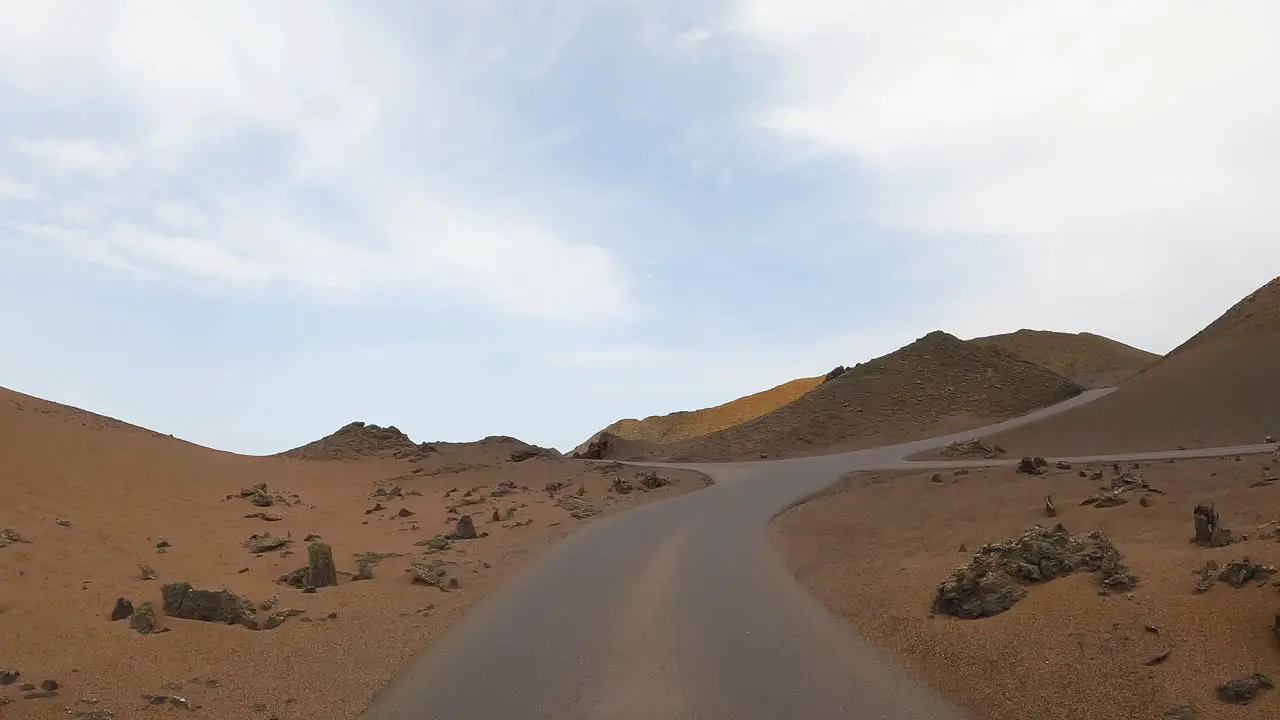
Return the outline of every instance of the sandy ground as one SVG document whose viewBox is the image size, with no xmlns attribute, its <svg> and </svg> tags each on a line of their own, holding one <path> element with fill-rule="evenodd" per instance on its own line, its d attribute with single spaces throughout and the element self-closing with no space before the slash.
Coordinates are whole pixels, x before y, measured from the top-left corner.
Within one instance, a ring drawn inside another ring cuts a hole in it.
<svg viewBox="0 0 1280 720">
<path fill-rule="evenodd" d="M 615 473 L 631 479 L 636 469 L 541 457 L 512 463 L 503 444 L 452 445 L 416 462 L 401 460 L 320 461 L 248 457 L 213 451 L 74 409 L 4 391 L 0 393 L 0 473 L 4 479 L 0 529 L 13 528 L 27 541 L 0 547 L 0 668 L 21 672 L 18 681 L 0 688 L 0 718 L 66 718 L 78 712 L 113 710 L 117 718 L 141 716 L 145 694 L 178 695 L 201 709 L 201 716 L 227 719 L 354 718 L 398 669 L 476 601 L 585 520 L 573 519 L 543 488 L 554 480 L 568 483 L 560 495 L 581 496 L 605 514 L 697 489 L 706 479 L 697 473 L 661 471 L 677 482 L 665 488 L 620 495 L 609 491 Z M 142 635 L 108 617 L 118 597 L 161 608 L 160 585 L 180 580 L 211 591 L 226 588 L 259 603 L 276 596 L 280 607 L 306 611 L 267 631 L 160 617 L 158 634 Z M 306 564 L 305 535 L 317 534 L 334 549 L 340 584 L 309 594 L 276 583 L 279 576 Z M 456 526 L 445 509 L 473 488 L 480 503 L 463 509 L 489 537 L 455 542 L 448 551 L 427 555 L 417 543 Z M 410 582 L 411 561 L 442 558 L 460 587 L 449 592 Z M 240 544 L 252 534 L 266 532 L 293 538 L 286 549 L 255 556 Z M 262 509 L 237 496 L 241 489 L 261 482 L 290 501 Z M 373 580 L 352 582 L 356 553 L 401 553 L 377 563 Z M 57 698 L 23 699 L 23 683 L 59 682 Z M 498 497 L 488 495 L 504 480 L 529 489 Z M 396 486 L 403 491 L 394 498 L 374 497 L 377 488 Z M 244 517 L 260 510 L 279 513 L 278 522 Z M 158 579 L 142 580 L 140 564 L 154 568 Z M 367 513 L 379 502 L 387 509 Z"/>
<path fill-rule="evenodd" d="M 1203 594 L 1194 593 L 1195 571 L 1211 558 L 1221 564 L 1243 557 L 1280 565 L 1280 542 L 1262 538 L 1258 527 L 1280 518 L 1280 480 L 1254 486 L 1261 478 L 1280 476 L 1280 456 L 1233 458 L 1143 464 L 1137 473 L 1165 495 L 1150 493 L 1152 504 L 1145 508 L 1134 493 L 1126 505 L 1101 509 L 1078 503 L 1099 490 L 1099 483 L 1072 471 L 1053 470 L 1043 478 L 1016 474 L 1012 468 L 977 470 L 957 476 L 953 471 L 914 473 L 853 474 L 828 494 L 781 514 L 771 526 L 770 535 L 796 578 L 837 615 L 848 620 L 857 631 L 979 717 L 1000 720 L 1113 720 L 1160 717 L 1170 708 L 1191 704 L 1201 719 L 1280 717 L 1280 690 L 1264 692 L 1249 706 L 1224 705 L 1214 697 L 1217 684 L 1258 671 L 1280 680 L 1280 648 L 1270 629 L 1280 607 L 1280 595 L 1271 583 L 1234 589 L 1222 581 Z M 1060 522 L 1075 535 L 1099 529 L 1110 537 L 1141 581 L 1131 595 L 1098 595 L 1098 580 L 1091 574 L 1074 575 L 1029 587 L 1028 596 L 1003 614 L 971 621 L 930 615 L 935 589 L 951 570 L 967 561 L 982 544 L 1012 538 L 1031 526 Z M 1226 527 L 1251 538 L 1226 547 L 1209 549 L 1192 544 L 1194 505 L 1213 501 Z M 1052 492 L 1059 517 L 1046 518 L 1044 496 Z M 1171 653 L 1163 663 L 1149 667 L 1143 663 L 1163 652 Z"/>
</svg>

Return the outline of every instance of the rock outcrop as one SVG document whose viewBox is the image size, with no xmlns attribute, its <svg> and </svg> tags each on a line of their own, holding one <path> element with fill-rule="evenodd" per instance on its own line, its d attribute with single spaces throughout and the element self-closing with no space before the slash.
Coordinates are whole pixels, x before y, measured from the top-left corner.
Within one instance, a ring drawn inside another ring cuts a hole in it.
<svg viewBox="0 0 1280 720">
<path fill-rule="evenodd" d="M 1096 531 L 1082 539 L 1073 536 L 1060 524 L 1051 529 L 1036 525 L 1012 540 L 984 545 L 967 564 L 957 569 L 939 585 L 933 603 L 934 613 L 966 619 L 994 616 L 1009 609 L 1026 595 L 1025 585 L 1045 582 L 1076 572 L 1098 573 L 1100 585 L 1106 591 L 1121 591 L 1133 587 L 1138 579 L 1121 562 L 1121 555 L 1106 536 Z"/>
<path fill-rule="evenodd" d="M 181 619 L 230 624 L 240 624 L 251 628 L 257 625 L 256 611 L 252 602 L 225 589 L 216 591 L 196 589 L 186 582 L 165 584 L 161 590 L 164 614 Z"/>
</svg>

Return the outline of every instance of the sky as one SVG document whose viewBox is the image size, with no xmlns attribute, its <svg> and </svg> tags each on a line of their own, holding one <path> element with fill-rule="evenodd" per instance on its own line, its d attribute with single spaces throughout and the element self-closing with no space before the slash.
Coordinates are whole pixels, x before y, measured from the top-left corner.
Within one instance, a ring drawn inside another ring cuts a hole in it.
<svg viewBox="0 0 1280 720">
<path fill-rule="evenodd" d="M 92 410 L 219 449 L 264 455 L 302 444 L 356 420 L 400 427 L 416 440 L 471 440 L 497 433 L 567 450 L 612 421 L 704 406 L 887 353 L 937 328 L 965 338 L 1026 328 L 1096 332 L 1157 353 L 1170 350 L 1280 271 L 1280 116 L 1279 4 L 1267 0 L 1106 2 L 733 0 L 387 0 L 376 4 L 335 0 L 0 0 L 0 386 Z"/>
</svg>

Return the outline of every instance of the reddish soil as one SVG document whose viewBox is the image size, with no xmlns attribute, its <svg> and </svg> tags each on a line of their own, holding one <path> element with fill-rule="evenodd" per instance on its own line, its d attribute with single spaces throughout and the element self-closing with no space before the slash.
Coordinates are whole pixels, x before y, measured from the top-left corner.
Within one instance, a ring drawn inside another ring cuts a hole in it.
<svg viewBox="0 0 1280 720">
<path fill-rule="evenodd" d="M 1051 470 L 1043 476 L 1018 475 L 1011 466 L 956 474 L 951 471 L 917 473 L 854 474 L 829 493 L 778 516 L 770 533 L 795 577 L 837 615 L 845 619 L 862 635 L 979 717 L 997 720 L 1124 720 L 1161 717 L 1165 711 L 1181 705 L 1193 705 L 1200 720 L 1280 717 L 1280 690 L 1265 691 L 1248 706 L 1228 705 L 1214 698 L 1218 683 L 1259 672 L 1280 680 L 1280 647 L 1271 630 L 1280 604 L 1273 578 L 1235 588 L 1221 581 L 1197 595 L 1195 571 L 1212 559 L 1221 565 L 1243 557 L 1265 564 L 1280 564 L 1280 544 L 1274 536 L 1280 516 L 1280 480 L 1260 481 L 1280 475 L 1280 457 L 1266 456 L 1144 464 L 1135 472 L 1163 494 L 1148 493 L 1149 507 L 1138 502 L 1143 493 L 1127 493 L 1129 503 L 1102 509 L 1078 504 L 1099 490 L 1099 482 L 1070 471 Z M 984 544 L 1008 539 L 1035 525 L 1061 522 L 1076 535 L 1099 529 L 1110 537 L 1140 581 L 1130 594 L 1100 594 L 1097 577 L 1083 573 L 1028 586 L 1028 595 L 1005 613 L 972 621 L 930 614 L 936 586 Z M 1214 502 L 1225 526 L 1250 539 L 1221 548 L 1203 548 L 1188 541 L 1194 534 L 1193 507 Z M 1044 495 L 1052 493 L 1059 516 L 1049 519 L 1044 509 Z M 1165 651 L 1165 661 L 1145 665 Z"/>
<path fill-rule="evenodd" d="M 506 577 L 584 522 L 556 503 L 587 500 L 603 515 L 703 487 L 704 475 L 662 469 L 672 486 L 622 495 L 610 492 L 612 477 L 637 472 L 534 452 L 524 460 L 531 447 L 509 437 L 423 448 L 387 428 L 354 426 L 284 457 L 250 457 L 212 450 L 91 413 L 0 389 L 0 466 L 5 474 L 0 530 L 15 530 L 24 542 L 0 541 L 0 633 L 6 647 L 22 649 L 0 658 L 0 669 L 21 671 L 20 681 L 0 688 L 0 717 L 64 718 L 78 711 L 113 710 L 118 718 L 168 710 L 143 710 L 142 694 L 178 695 L 217 719 L 354 718 L 401 666 Z M 257 603 L 276 597 L 280 607 L 305 611 L 270 630 L 164 617 L 160 587 L 184 581 L 206 590 L 228 589 Z M 306 564 L 309 534 L 317 534 L 334 552 L 340 583 L 311 594 L 276 583 L 279 577 Z M 160 633 L 144 635 L 108 617 L 120 597 L 156 607 Z M 456 541 L 444 552 L 427 554 L 420 542 L 454 529 L 459 516 L 448 508 L 475 501 L 461 508 L 488 537 Z M 440 559 L 460 587 L 448 592 L 411 581 L 410 563 Z M 291 540 L 283 549 L 254 555 L 241 542 L 263 532 Z M 376 563 L 372 580 L 353 581 L 358 553 L 397 553 Z M 22 699 L 21 683 L 54 680 L 61 686 L 54 698 Z M 256 507 L 239 491 L 262 482 L 278 497 L 271 507 Z M 143 580 L 139 565 L 153 567 L 157 579 Z M 553 495 L 543 488 L 554 481 L 567 483 Z M 279 519 L 250 518 L 255 512 L 273 512 Z M 357 459 L 302 460 L 299 456 Z"/>
</svg>

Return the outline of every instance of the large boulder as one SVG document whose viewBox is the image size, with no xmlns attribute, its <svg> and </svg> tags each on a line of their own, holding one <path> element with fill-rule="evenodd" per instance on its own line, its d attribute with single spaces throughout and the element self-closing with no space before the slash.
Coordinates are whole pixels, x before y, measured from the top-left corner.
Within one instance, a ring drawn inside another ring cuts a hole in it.
<svg viewBox="0 0 1280 720">
<path fill-rule="evenodd" d="M 182 619 L 231 624 L 241 624 L 250 627 L 256 627 L 256 610 L 252 602 L 225 589 L 216 591 L 196 589 L 186 582 L 165 584 L 161 590 L 165 615 Z"/>
<path fill-rule="evenodd" d="M 933 603 L 935 613 L 966 619 L 994 616 L 1009 609 L 1026 595 L 1025 585 L 1045 582 L 1076 572 L 1096 572 L 1104 590 L 1126 590 L 1136 584 L 1137 579 L 1121 562 L 1120 554 L 1105 535 L 1095 531 L 1082 539 L 1072 535 L 1059 523 L 1051 529 L 1036 525 L 1012 540 L 985 545 L 974 554 L 970 562 L 954 571 L 938 586 Z"/>
</svg>

